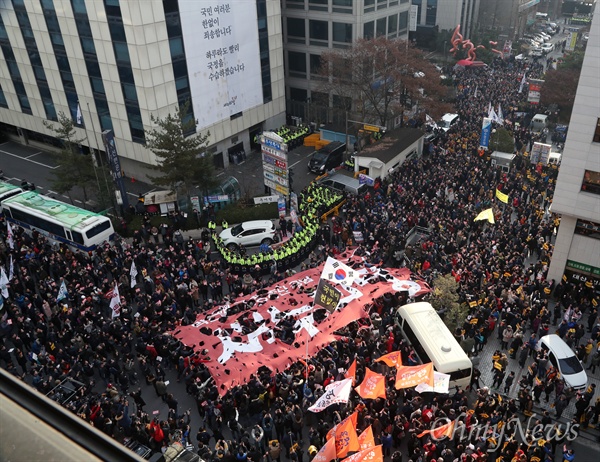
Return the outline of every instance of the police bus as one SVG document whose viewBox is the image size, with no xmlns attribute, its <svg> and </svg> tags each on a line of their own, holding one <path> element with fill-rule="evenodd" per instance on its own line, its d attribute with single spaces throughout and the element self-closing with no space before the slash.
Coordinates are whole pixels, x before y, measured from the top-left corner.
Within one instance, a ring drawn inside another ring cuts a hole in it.
<svg viewBox="0 0 600 462">
<path fill-rule="evenodd" d="M 106 242 L 113 239 L 115 234 L 111 220 L 107 217 L 53 199 L 42 195 L 34 191 L 26 191 L 2 201 L 1 206 L 3 214 L 8 221 L 22 227 L 28 232 L 37 231 L 46 237 L 52 243 L 62 243 L 81 251 L 91 251 Z"/>
<path fill-rule="evenodd" d="M 24 192 L 24 189 L 18 186 L 6 182 L 0 181 L 0 206 L 3 201 L 21 193 Z"/>
<path fill-rule="evenodd" d="M 405 305 L 398 308 L 396 321 L 402 330 L 403 334 L 415 350 L 423 364 L 432 362 L 436 371 L 450 375 L 450 387 L 457 386 L 464 389 L 469 386 L 472 373 L 472 363 L 468 356 L 433 307 L 428 302 L 419 302 Z"/>
</svg>

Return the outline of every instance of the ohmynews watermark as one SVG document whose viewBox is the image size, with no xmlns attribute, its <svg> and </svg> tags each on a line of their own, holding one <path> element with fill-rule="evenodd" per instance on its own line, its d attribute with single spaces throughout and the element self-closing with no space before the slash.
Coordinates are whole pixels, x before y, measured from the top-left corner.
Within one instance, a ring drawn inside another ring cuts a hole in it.
<svg viewBox="0 0 600 462">
<path fill-rule="evenodd" d="M 537 422 L 535 413 L 528 417 L 525 427 L 519 417 L 514 417 L 505 422 L 499 422 L 492 425 L 488 422 L 484 424 L 475 423 L 468 428 L 464 421 L 459 423 L 460 418 L 466 418 L 467 414 L 463 412 L 456 419 L 451 435 L 441 434 L 436 436 L 436 430 L 452 422 L 449 418 L 439 418 L 433 421 L 430 429 L 429 438 L 438 441 L 447 436 L 452 440 L 459 434 L 459 440 L 474 441 L 484 437 L 491 445 L 486 452 L 494 452 L 502 447 L 506 438 L 511 439 L 518 434 L 523 442 L 531 444 L 541 439 L 547 442 L 559 442 L 566 441 L 571 442 L 579 436 L 579 424 L 568 423 L 564 424 L 556 423 L 544 425 Z"/>
</svg>

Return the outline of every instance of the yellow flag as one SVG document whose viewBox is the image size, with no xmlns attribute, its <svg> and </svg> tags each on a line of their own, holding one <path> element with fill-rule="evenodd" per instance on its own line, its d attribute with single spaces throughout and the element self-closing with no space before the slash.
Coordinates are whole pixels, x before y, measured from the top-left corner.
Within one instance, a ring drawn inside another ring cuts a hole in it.
<svg viewBox="0 0 600 462">
<path fill-rule="evenodd" d="M 501 192 L 500 190 L 496 189 L 496 197 L 502 202 L 506 204 L 508 204 L 509 197 L 508 195 Z"/>
<path fill-rule="evenodd" d="M 474 221 L 486 220 L 493 224 L 495 223 L 495 221 L 492 208 L 485 210 L 478 214 Z"/>
</svg>

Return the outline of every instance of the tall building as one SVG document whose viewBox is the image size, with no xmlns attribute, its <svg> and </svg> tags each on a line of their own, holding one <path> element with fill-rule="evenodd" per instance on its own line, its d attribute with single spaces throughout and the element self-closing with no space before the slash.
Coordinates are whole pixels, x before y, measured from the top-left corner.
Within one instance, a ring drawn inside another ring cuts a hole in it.
<svg viewBox="0 0 600 462">
<path fill-rule="evenodd" d="M 418 26 L 432 27 L 437 26 L 438 30 L 454 30 L 457 25 L 461 25 L 461 33 L 466 38 L 472 37 L 471 36 L 479 14 L 479 4 L 480 0 L 412 0 L 412 4 L 418 6 L 417 19 Z"/>
<path fill-rule="evenodd" d="M 495 30 L 513 40 L 522 36 L 528 26 L 534 24 L 537 12 L 551 13 L 557 8 L 548 6 L 549 1 L 555 2 L 552 0 L 513 0 L 480 0 L 478 27 Z"/>
<path fill-rule="evenodd" d="M 285 103 L 280 1 L 276 0 L 215 0 L 211 1 L 171 0 L 0 0 L 0 129 L 28 143 L 48 141 L 53 134 L 43 123 L 56 120 L 61 111 L 78 123 L 78 138 L 88 138 L 84 143 L 95 149 L 103 150 L 101 131 L 113 130 L 123 169 L 134 172 L 157 162 L 154 155 L 145 148 L 145 129 L 152 127 L 151 114 L 161 119 L 189 100 L 191 110 L 187 116 L 197 120 L 197 131 L 203 134 L 210 132 L 209 149 L 216 166 L 226 166 L 232 153 L 249 149 L 255 132 L 275 127 L 285 122 Z"/>
<path fill-rule="evenodd" d="M 315 101 L 327 101 L 336 106 L 335 96 L 322 94 L 318 73 L 321 53 L 331 49 L 349 48 L 357 39 L 381 36 L 404 39 L 408 39 L 410 0 L 283 0 L 283 28 L 285 59 L 286 94 L 288 99 L 288 111 L 295 116 L 311 119 L 310 110 Z"/>
<path fill-rule="evenodd" d="M 547 278 L 559 281 L 563 275 L 570 279 L 590 281 L 600 291 L 600 17 L 596 8 L 593 18 L 566 141 L 552 205 L 552 211 L 561 215 L 561 219 L 549 272 Z"/>
</svg>

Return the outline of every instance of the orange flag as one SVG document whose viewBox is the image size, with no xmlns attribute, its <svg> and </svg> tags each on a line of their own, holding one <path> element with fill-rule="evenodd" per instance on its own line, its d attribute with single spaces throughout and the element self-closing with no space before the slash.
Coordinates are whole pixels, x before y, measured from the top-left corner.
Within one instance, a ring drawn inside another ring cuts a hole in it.
<svg viewBox="0 0 600 462">
<path fill-rule="evenodd" d="M 336 427 L 334 431 L 336 452 L 338 458 L 345 458 L 349 452 L 358 451 L 360 448 L 356 432 L 355 425 L 351 419 L 346 419 Z"/>
<path fill-rule="evenodd" d="M 378 445 L 361 451 L 346 458 L 343 462 L 383 462 L 382 446 Z"/>
<path fill-rule="evenodd" d="M 336 452 L 335 439 L 331 438 L 333 439 L 328 440 L 325 444 L 314 457 L 313 462 L 329 462 L 336 459 Z"/>
<path fill-rule="evenodd" d="M 371 448 L 375 446 L 373 431 L 371 426 L 369 426 L 358 436 L 358 440 L 360 445 L 360 451 Z"/>
<path fill-rule="evenodd" d="M 358 411 L 355 411 L 349 416 L 331 429 L 328 432 L 326 436 L 326 440 L 328 440 L 332 438 L 338 427 L 346 423 L 348 420 L 352 421 L 354 428 L 356 428 L 358 416 Z"/>
<path fill-rule="evenodd" d="M 424 383 L 432 387 L 434 383 L 434 378 L 433 363 L 426 363 L 428 364 L 413 366 L 399 366 L 397 369 L 395 388 L 398 389 L 409 388 Z"/>
<path fill-rule="evenodd" d="M 353 386 L 356 380 L 356 368 L 357 366 L 356 357 L 346 372 L 344 376 L 346 378 L 352 378 L 353 380 Z"/>
<path fill-rule="evenodd" d="M 355 389 L 360 396 L 365 399 L 375 399 L 379 397 L 386 398 L 386 380 L 385 376 L 376 373 L 367 368 L 366 369 L 365 377 L 360 385 L 355 388 Z"/>
<path fill-rule="evenodd" d="M 391 367 L 397 367 L 402 365 L 401 356 L 401 352 L 399 351 L 396 351 L 389 353 L 380 357 L 380 358 L 376 359 L 375 362 L 383 362 L 387 365 Z"/>
<path fill-rule="evenodd" d="M 430 430 L 427 430 L 417 435 L 420 438 L 427 434 L 430 434 L 432 439 L 436 440 L 436 441 L 441 439 L 444 437 L 452 438 L 454 434 L 455 421 L 451 421 L 446 424 Z"/>
</svg>

